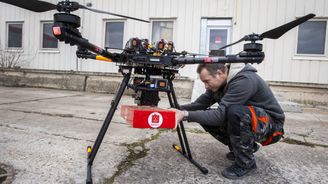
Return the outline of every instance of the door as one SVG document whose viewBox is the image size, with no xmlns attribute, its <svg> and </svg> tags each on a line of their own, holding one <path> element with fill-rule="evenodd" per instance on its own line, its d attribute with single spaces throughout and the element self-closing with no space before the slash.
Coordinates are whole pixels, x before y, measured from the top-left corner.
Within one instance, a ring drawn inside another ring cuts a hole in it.
<svg viewBox="0 0 328 184">
<path fill-rule="evenodd" d="M 231 31 L 232 27 L 231 23 L 231 19 L 202 19 L 201 26 L 201 34 L 200 53 L 203 54 L 208 54 L 210 50 L 216 50 L 230 43 L 231 43 Z M 226 53 L 228 54 L 231 52 L 231 48 L 226 48 Z"/>
<path fill-rule="evenodd" d="M 200 49 L 200 54 L 203 54 L 208 55 L 210 50 L 216 50 L 223 46 L 227 45 L 227 44 L 231 43 L 231 39 L 232 23 L 231 19 L 202 19 L 201 22 L 201 28 Z M 194 85 L 192 94 L 191 101 L 193 101 L 203 93 L 205 92 L 205 86 L 201 81 L 198 76 L 194 81 Z M 226 54 L 231 54 L 231 48 L 226 48 Z"/>
</svg>

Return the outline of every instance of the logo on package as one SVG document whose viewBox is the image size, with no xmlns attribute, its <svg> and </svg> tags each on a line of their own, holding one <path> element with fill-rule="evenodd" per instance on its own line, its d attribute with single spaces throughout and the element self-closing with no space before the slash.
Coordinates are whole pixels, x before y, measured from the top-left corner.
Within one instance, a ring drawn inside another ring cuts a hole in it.
<svg viewBox="0 0 328 184">
<path fill-rule="evenodd" d="M 163 118 L 161 114 L 157 112 L 154 112 L 150 114 L 148 118 L 148 124 L 153 128 L 157 128 L 161 126 L 163 122 Z"/>
</svg>

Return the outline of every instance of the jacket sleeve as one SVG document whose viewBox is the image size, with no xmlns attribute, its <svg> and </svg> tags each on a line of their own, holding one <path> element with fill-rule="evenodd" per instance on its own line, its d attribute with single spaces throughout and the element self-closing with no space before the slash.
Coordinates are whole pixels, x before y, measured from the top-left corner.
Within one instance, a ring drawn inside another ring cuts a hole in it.
<svg viewBox="0 0 328 184">
<path fill-rule="evenodd" d="M 181 104 L 180 109 L 190 111 L 200 110 L 204 110 L 211 106 L 214 102 L 213 101 L 213 93 L 209 91 L 207 91 L 199 97 L 193 102 L 190 104 L 182 105 Z"/>
<path fill-rule="evenodd" d="M 226 92 L 222 98 L 217 109 L 207 110 L 188 111 L 189 115 L 187 119 L 190 122 L 197 122 L 203 125 L 218 126 L 222 126 L 226 119 L 226 112 L 228 107 L 232 105 L 245 105 L 248 100 L 255 94 L 256 90 L 256 84 L 250 79 L 244 76 L 240 76 L 231 81 Z"/>
</svg>

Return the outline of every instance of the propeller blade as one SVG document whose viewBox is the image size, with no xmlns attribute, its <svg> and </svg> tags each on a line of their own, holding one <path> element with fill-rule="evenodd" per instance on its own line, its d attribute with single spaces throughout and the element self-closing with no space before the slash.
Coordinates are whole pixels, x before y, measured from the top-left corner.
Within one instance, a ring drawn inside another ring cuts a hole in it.
<svg viewBox="0 0 328 184">
<path fill-rule="evenodd" d="M 36 0 L 0 0 L 0 2 L 6 3 L 9 4 L 22 8 L 32 11 L 37 12 L 45 12 L 47 11 L 56 9 L 57 6 L 54 4 L 42 1 Z"/>
<path fill-rule="evenodd" d="M 151 22 L 146 20 L 136 18 L 123 15 L 113 13 L 100 10 L 89 8 L 85 6 L 81 5 L 79 5 L 79 8 L 84 9 L 85 9 L 98 13 L 108 14 L 111 15 L 125 18 L 130 19 L 131 19 L 144 22 L 149 23 Z"/>
<path fill-rule="evenodd" d="M 314 14 L 309 14 L 300 18 L 290 22 L 278 27 L 271 30 L 265 32 L 260 35 L 260 39 L 268 38 L 271 39 L 276 39 L 280 37 L 291 29 L 301 24 L 314 17 L 316 15 Z"/>
<path fill-rule="evenodd" d="M 230 44 L 224 46 L 218 49 L 219 50 L 224 49 L 231 46 L 243 41 L 247 38 L 246 37 L 245 35 L 244 37 L 237 41 Z"/>
</svg>

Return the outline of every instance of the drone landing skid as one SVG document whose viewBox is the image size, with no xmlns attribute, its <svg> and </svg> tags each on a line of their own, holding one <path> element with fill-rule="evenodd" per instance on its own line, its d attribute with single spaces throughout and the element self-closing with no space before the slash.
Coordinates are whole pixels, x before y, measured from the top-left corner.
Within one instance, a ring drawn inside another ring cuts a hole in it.
<svg viewBox="0 0 328 184">
<path fill-rule="evenodd" d="M 120 70 L 123 75 L 123 79 L 115 98 L 111 103 L 111 107 L 101 128 L 93 147 L 89 146 L 87 148 L 87 152 L 88 156 L 87 161 L 87 175 L 86 184 L 93 184 L 92 177 L 92 165 L 99 148 L 108 128 L 122 96 L 124 92 L 128 85 L 133 67 L 125 66 L 120 66 Z M 184 127 L 183 122 L 181 122 L 177 127 L 177 131 L 179 140 L 181 147 L 173 143 L 173 148 L 176 150 L 189 160 L 193 164 L 199 169 L 200 169 L 203 174 L 207 174 L 208 170 L 204 167 L 203 167 L 193 159 L 191 153 Z M 164 90 L 159 89 L 159 91 L 163 91 L 167 93 L 169 101 L 171 107 L 179 109 L 179 105 L 177 100 L 173 86 L 172 80 L 174 79 L 175 73 L 173 70 L 170 74 L 167 73 L 164 77 L 168 82 L 169 89 L 162 89 Z"/>
</svg>

